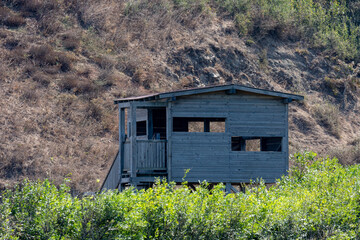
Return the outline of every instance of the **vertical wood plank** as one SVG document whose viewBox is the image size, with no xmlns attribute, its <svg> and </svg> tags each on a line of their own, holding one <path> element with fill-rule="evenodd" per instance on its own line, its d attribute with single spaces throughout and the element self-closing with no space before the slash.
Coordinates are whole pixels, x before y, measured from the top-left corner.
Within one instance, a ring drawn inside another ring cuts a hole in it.
<svg viewBox="0 0 360 240">
<path fill-rule="evenodd" d="M 119 106 L 119 152 L 118 154 L 119 168 L 118 172 L 119 176 L 118 182 L 120 183 L 121 182 L 122 172 L 124 168 L 124 150 L 125 132 L 125 109 Z M 121 184 L 118 185 L 119 191 L 121 191 Z"/>
<path fill-rule="evenodd" d="M 161 166 L 162 159 L 160 158 L 162 158 L 161 154 L 162 156 L 161 151 L 161 142 L 157 142 L 156 147 L 157 145 L 157 157 L 156 155 L 157 159 L 157 168 L 160 168 Z"/>
<path fill-rule="evenodd" d="M 231 192 L 231 187 L 232 187 L 231 183 L 227 182 L 225 186 L 226 186 L 225 189 L 226 194 L 230 194 Z"/>
<path fill-rule="evenodd" d="M 153 135 L 153 111 L 152 109 L 148 109 L 148 118 L 147 133 L 148 139 L 152 139 Z"/>
<path fill-rule="evenodd" d="M 285 136 L 282 141 L 282 147 L 285 157 L 284 155 L 285 165 L 285 173 L 286 171 L 286 174 L 289 169 L 289 154 L 288 137 L 288 104 L 285 104 Z"/>
<path fill-rule="evenodd" d="M 136 177 L 137 165 L 137 152 L 136 133 L 136 106 L 132 101 L 130 104 L 130 110 L 131 130 L 130 145 L 131 153 L 130 157 L 131 161 L 131 177 L 134 178 Z"/>
<path fill-rule="evenodd" d="M 172 115 L 172 103 L 170 100 L 167 105 L 166 112 L 166 116 L 167 120 L 166 121 L 167 139 L 167 165 L 168 181 L 171 182 L 172 180 L 172 132 L 173 128 Z"/>
</svg>

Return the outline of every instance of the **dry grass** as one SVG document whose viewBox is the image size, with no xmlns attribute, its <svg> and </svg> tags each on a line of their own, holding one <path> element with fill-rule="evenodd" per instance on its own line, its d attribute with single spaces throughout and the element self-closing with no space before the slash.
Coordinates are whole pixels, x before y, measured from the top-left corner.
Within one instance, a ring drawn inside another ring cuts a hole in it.
<svg viewBox="0 0 360 240">
<path fill-rule="evenodd" d="M 49 85 L 51 81 L 51 77 L 45 74 L 40 72 L 36 72 L 33 76 L 34 77 L 32 77 L 34 81 L 39 83 L 40 85 L 44 87 L 48 87 L 48 85 Z"/>
<path fill-rule="evenodd" d="M 10 8 L 0 6 L 0 24 L 3 24 L 8 27 L 13 28 L 17 28 L 26 24 L 26 22 L 25 18 L 20 15 L 15 13 L 9 9 Z"/>
<path fill-rule="evenodd" d="M 360 138 L 357 138 L 350 142 L 348 145 L 334 148 L 330 150 L 329 155 L 338 158 L 340 162 L 341 163 L 345 165 L 350 165 L 356 163 L 356 164 L 360 163 Z"/>
<path fill-rule="evenodd" d="M 32 46 L 29 50 L 29 54 L 30 58 L 34 60 L 41 66 L 51 65 L 55 65 L 57 61 L 57 56 L 53 49 L 50 45 L 46 44 L 44 45 L 36 46 Z"/>
<path fill-rule="evenodd" d="M 288 29 L 275 29 L 275 23 L 262 19 L 255 26 L 239 16 L 237 25 L 217 13 L 202 1 L 178 1 L 160 0 L 156 1 L 78 0 L 4 0 L 0 12 L 0 107 L 1 111 L 0 118 L 0 185 L 13 183 L 22 178 L 50 178 L 60 184 L 65 176 L 71 176 L 73 192 L 93 191 L 100 187 L 96 180 L 102 181 L 117 151 L 117 108 L 112 104 L 115 98 L 200 86 L 208 81 L 200 78 L 215 69 L 226 82 L 231 83 L 245 75 L 243 83 L 257 87 L 266 82 L 266 87 L 272 87 L 276 90 L 287 90 L 270 79 L 272 71 L 270 53 L 259 49 L 257 37 L 247 43 L 237 35 L 236 30 L 226 32 L 222 26 L 226 20 L 226 29 L 243 29 L 250 34 L 258 30 L 258 36 L 269 35 L 271 31 L 280 36 Z M 340 136 L 338 123 L 327 119 L 328 112 L 323 113 L 322 106 L 313 112 L 322 126 L 333 135 Z M 247 67 L 240 75 L 239 67 L 245 59 Z M 259 72 L 259 61 L 268 71 Z M 13 16 L 12 23 L 8 22 L 9 16 Z M 246 58 L 238 53 L 247 53 Z M 311 57 L 311 50 L 306 57 Z M 356 72 L 351 74 L 356 79 Z"/>
<path fill-rule="evenodd" d="M 335 105 L 330 103 L 326 103 L 322 104 L 317 104 L 313 107 L 312 111 L 313 115 L 320 125 L 322 125 L 329 133 L 333 135 L 337 138 L 341 138 L 341 129 L 340 112 L 338 106 Z"/>
<path fill-rule="evenodd" d="M 62 43 L 64 48 L 71 51 L 77 50 L 80 46 L 80 37 L 78 36 L 82 35 L 76 32 L 72 31 L 67 33 L 66 32 L 63 36 L 62 34 Z"/>
</svg>

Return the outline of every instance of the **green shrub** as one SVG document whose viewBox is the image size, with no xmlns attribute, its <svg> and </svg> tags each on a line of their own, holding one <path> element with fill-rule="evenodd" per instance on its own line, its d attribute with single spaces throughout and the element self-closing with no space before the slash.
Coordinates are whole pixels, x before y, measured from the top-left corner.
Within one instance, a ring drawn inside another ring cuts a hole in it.
<svg viewBox="0 0 360 240">
<path fill-rule="evenodd" d="M 293 1 L 283 0 L 257 0 L 253 1 L 243 0 L 227 0 L 225 1 L 215 0 L 216 7 L 223 13 L 233 16 L 235 25 L 238 28 L 241 35 L 249 34 L 262 36 L 275 34 L 279 37 L 284 38 L 297 36 L 297 40 L 301 39 L 307 41 L 316 47 L 323 48 L 332 53 L 337 54 L 340 58 L 350 60 L 358 59 L 360 51 L 360 34 L 359 17 L 355 13 L 359 12 L 360 5 L 356 4 L 351 1 L 329 1 L 297 0 Z"/>
<path fill-rule="evenodd" d="M 184 183 L 181 187 L 159 180 L 152 189 L 137 191 L 131 188 L 119 193 L 115 191 L 109 191 L 80 199 L 69 194 L 69 188 L 64 184 L 57 188 L 48 181 L 34 182 L 25 181 L 13 190 L 8 190 L 2 193 L 0 209 L 0 239 L 210 239 L 357 239 L 360 235 L 360 223 L 358 219 L 360 212 L 360 166 L 356 165 L 345 167 L 339 164 L 337 159 L 326 158 L 322 159 L 312 152 L 294 155 L 294 167 L 288 176 L 283 176 L 272 188 L 267 188 L 262 181 L 257 187 L 248 188 L 245 193 L 224 194 L 224 185 L 220 184 L 209 190 L 208 184 L 203 183 L 193 191 Z"/>
</svg>

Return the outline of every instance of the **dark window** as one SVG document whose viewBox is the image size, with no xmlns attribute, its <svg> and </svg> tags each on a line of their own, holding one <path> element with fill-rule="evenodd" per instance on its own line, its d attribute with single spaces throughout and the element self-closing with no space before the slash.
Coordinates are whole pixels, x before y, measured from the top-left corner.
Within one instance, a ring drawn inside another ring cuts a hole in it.
<svg viewBox="0 0 360 240">
<path fill-rule="evenodd" d="M 151 130 L 151 127 L 149 130 L 153 131 L 148 134 L 150 134 L 149 138 L 152 139 L 158 139 L 160 136 L 160 139 L 166 139 L 166 108 L 161 108 L 157 109 L 149 109 L 149 110 L 151 113 L 152 122 L 153 126 Z"/>
<path fill-rule="evenodd" d="M 281 145 L 282 147 L 282 137 L 232 137 L 231 140 L 231 145 L 232 151 L 270 151 L 281 152 L 282 150 Z"/>
<path fill-rule="evenodd" d="M 225 118 L 196 118 L 178 117 L 174 117 L 173 120 L 173 131 L 176 132 L 225 132 Z"/>
<path fill-rule="evenodd" d="M 241 137 L 232 137 L 231 139 L 231 143 L 232 151 L 245 151 L 245 140 Z"/>
<path fill-rule="evenodd" d="M 262 151 L 274 151 L 281 152 L 282 150 L 282 137 L 265 137 L 261 139 L 261 145 Z"/>
<path fill-rule="evenodd" d="M 147 134 L 146 129 L 146 121 L 138 121 L 136 124 L 136 132 L 137 130 L 136 135 L 139 136 L 143 136 Z"/>
</svg>

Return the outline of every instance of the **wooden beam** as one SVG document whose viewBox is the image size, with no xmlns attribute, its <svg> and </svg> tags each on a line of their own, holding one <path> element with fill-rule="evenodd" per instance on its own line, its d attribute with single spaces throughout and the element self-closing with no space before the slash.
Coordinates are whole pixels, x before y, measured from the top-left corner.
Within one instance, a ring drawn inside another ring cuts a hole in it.
<svg viewBox="0 0 360 240">
<path fill-rule="evenodd" d="M 282 150 L 285 154 L 285 158 L 284 156 L 285 162 L 285 173 L 286 171 L 286 174 L 289 169 L 289 154 L 288 137 L 288 104 L 286 104 L 285 107 L 285 137 L 283 137 L 282 142 Z"/>
<path fill-rule="evenodd" d="M 209 87 L 199 88 L 188 90 L 179 91 L 166 93 L 159 94 L 159 98 L 171 98 L 179 96 L 184 96 L 198 94 L 212 92 L 226 90 L 233 87 L 230 85 L 223 85 L 225 86 L 221 86 Z"/>
<path fill-rule="evenodd" d="M 130 149 L 131 155 L 130 153 L 131 163 L 131 176 L 132 178 L 136 177 L 137 165 L 137 152 L 136 133 L 136 107 L 131 101 L 130 108 L 130 115 L 131 125 L 130 130 L 131 128 L 130 145 Z"/>
<path fill-rule="evenodd" d="M 116 103 L 123 103 L 135 101 L 140 103 L 140 102 L 144 103 L 161 99 L 168 99 L 174 101 L 176 100 L 176 97 L 183 96 L 199 94 L 214 92 L 221 91 L 228 91 L 228 93 L 234 94 L 237 90 L 240 91 L 259 94 L 264 95 L 273 96 L 287 99 L 296 100 L 303 100 L 304 98 L 303 96 L 274 91 L 254 88 L 240 85 L 232 84 L 227 85 L 223 85 L 207 87 L 197 88 L 179 91 L 176 91 L 156 94 L 134 97 L 120 99 L 113 101 Z"/>
<path fill-rule="evenodd" d="M 230 189 L 235 193 L 239 193 L 239 192 L 235 187 L 231 185 Z"/>
<path fill-rule="evenodd" d="M 121 184 L 120 185 L 125 183 L 129 183 L 130 182 L 130 178 L 122 178 L 121 180 Z"/>
<path fill-rule="evenodd" d="M 236 94 L 236 89 L 232 88 L 228 90 L 227 89 L 226 94 L 231 95 Z"/>
<path fill-rule="evenodd" d="M 166 122 L 167 140 L 167 150 L 166 148 L 167 154 L 167 165 L 168 181 L 171 182 L 172 180 L 172 134 L 173 128 L 172 107 L 172 103 L 170 100 L 167 105 L 166 112 Z"/>
<path fill-rule="evenodd" d="M 130 102 L 133 104 L 138 108 L 157 107 L 165 107 L 167 106 L 167 102 L 153 102 L 139 101 Z"/>
<path fill-rule="evenodd" d="M 119 152 L 118 156 L 119 160 L 119 170 L 118 175 L 119 173 L 119 182 L 121 182 L 122 172 L 122 171 L 124 167 L 124 150 L 125 132 L 125 109 L 120 107 L 119 108 Z M 121 184 L 119 184 L 119 191 L 121 191 Z"/>
<path fill-rule="evenodd" d="M 140 176 L 142 177 L 138 177 L 130 178 L 130 183 L 138 185 L 139 183 L 144 182 L 148 182 L 155 183 L 156 179 L 160 177 L 160 180 L 164 179 L 163 178 L 163 176 Z"/>
<path fill-rule="evenodd" d="M 147 139 L 152 139 L 153 135 L 153 113 L 152 109 L 148 109 L 148 114 L 147 129 Z"/>
<path fill-rule="evenodd" d="M 118 108 L 129 108 L 130 106 L 130 102 L 122 102 L 120 103 L 116 103 L 118 104 Z"/>
<path fill-rule="evenodd" d="M 193 191 L 197 191 L 196 190 L 195 186 L 191 183 L 188 183 L 188 185 Z"/>
<path fill-rule="evenodd" d="M 225 190 L 226 194 L 227 194 L 231 193 L 231 186 L 232 188 L 231 183 L 227 182 L 225 185 Z"/>
<path fill-rule="evenodd" d="M 282 100 L 284 101 L 283 102 L 286 104 L 290 103 L 294 100 L 290 98 L 286 98 Z"/>
<path fill-rule="evenodd" d="M 234 88 L 237 90 L 247 92 L 255 93 L 265 95 L 278 97 L 290 99 L 295 100 L 303 100 L 304 98 L 303 96 L 292 94 L 285 93 L 274 91 L 267 90 L 254 88 L 242 86 L 240 85 L 234 85 Z"/>
<path fill-rule="evenodd" d="M 209 119 L 205 119 L 204 122 L 204 132 L 210 132 L 210 120 Z"/>
<path fill-rule="evenodd" d="M 241 91 L 258 94 L 278 97 L 283 98 L 288 98 L 294 100 L 302 100 L 305 98 L 302 96 L 298 95 L 279 92 L 275 91 L 260 89 L 249 87 L 233 84 L 229 84 L 231 85 L 224 85 L 209 87 L 199 88 L 187 90 L 179 91 L 164 93 L 159 94 L 159 99 L 166 98 L 170 98 L 174 97 L 192 95 L 212 92 L 221 91 L 225 91 L 229 90 L 230 92 L 238 90 Z"/>
</svg>

